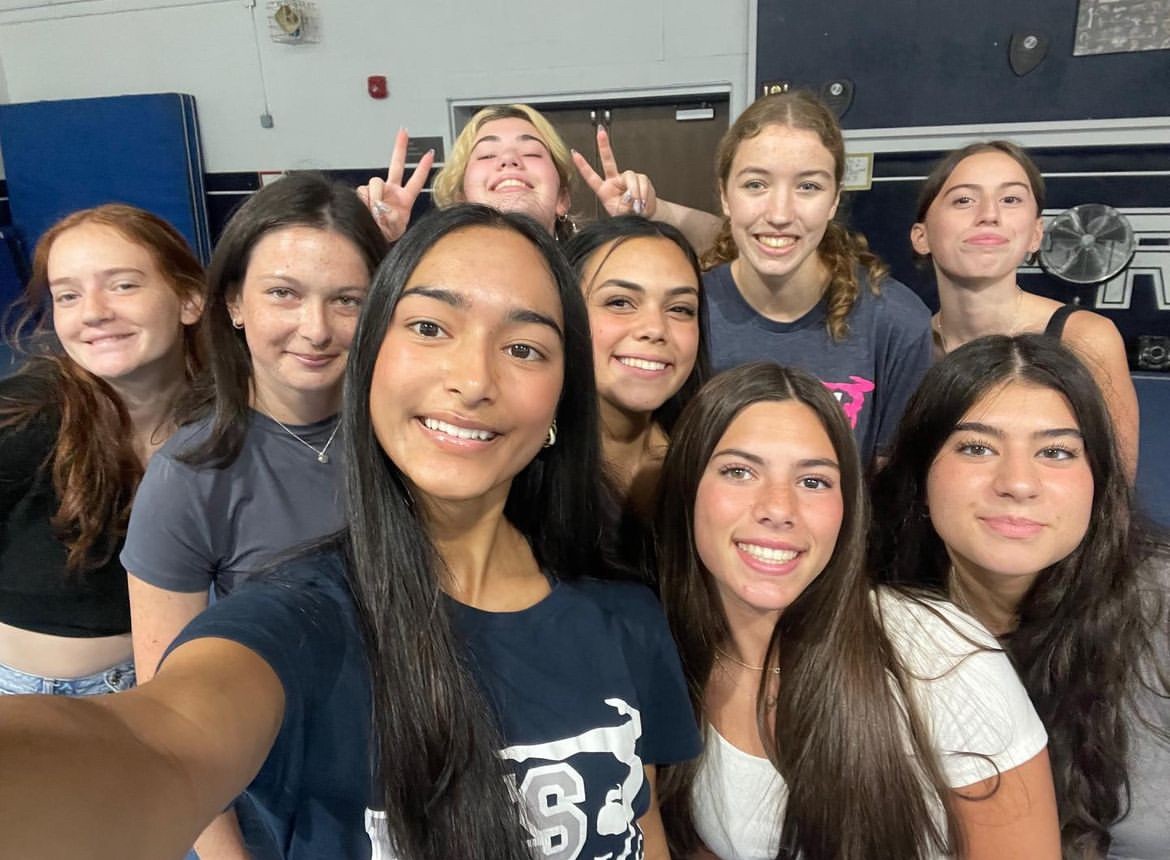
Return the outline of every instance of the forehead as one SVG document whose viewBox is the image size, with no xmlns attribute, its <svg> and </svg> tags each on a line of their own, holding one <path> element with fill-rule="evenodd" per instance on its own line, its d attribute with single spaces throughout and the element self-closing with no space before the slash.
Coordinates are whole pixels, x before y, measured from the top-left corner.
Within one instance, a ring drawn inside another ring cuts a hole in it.
<svg viewBox="0 0 1170 860">
<path fill-rule="evenodd" d="M 1036 431 L 1055 428 L 1080 428 L 1068 399 L 1060 392 L 1048 387 L 1018 380 L 1010 380 L 991 389 L 976 401 L 961 418 L 961 423 L 974 422 L 988 425 L 1008 432 L 1017 431 L 1029 433 Z"/>
<path fill-rule="evenodd" d="M 670 282 L 670 286 L 697 285 L 696 276 L 685 254 L 674 242 L 662 237 L 637 237 L 626 239 L 615 239 L 598 248 L 589 258 L 584 281 L 596 285 L 609 278 L 627 279 L 643 285 L 653 282 Z"/>
<path fill-rule="evenodd" d="M 476 146 L 486 138 L 496 138 L 505 142 L 511 142 L 520 139 L 532 139 L 539 143 L 547 149 L 547 143 L 537 128 L 528 120 L 517 117 L 506 117 L 487 121 L 481 125 L 475 137 Z"/>
<path fill-rule="evenodd" d="M 355 243 L 345 235 L 335 231 L 307 225 L 293 225 L 265 232 L 253 245 L 248 258 L 249 271 L 256 265 L 311 266 L 328 261 L 330 266 L 336 266 L 341 257 L 346 265 L 356 262 L 365 268 L 364 258 Z"/>
<path fill-rule="evenodd" d="M 789 399 L 781 401 L 763 401 L 752 404 L 740 411 L 730 423 L 716 445 L 715 451 L 731 447 L 759 455 L 769 462 L 781 463 L 799 459 L 821 458 L 836 459 L 836 452 L 825 428 L 816 412 L 809 406 L 797 400 Z"/>
<path fill-rule="evenodd" d="M 945 182 L 943 187 L 949 187 L 960 184 L 995 186 L 1010 183 L 1021 183 L 1030 188 L 1030 180 L 1023 166 L 1007 154 L 999 151 L 985 151 L 968 156 L 958 163 Z"/>
<path fill-rule="evenodd" d="M 150 250 L 129 239 L 116 229 L 106 225 L 85 223 L 68 229 L 57 236 L 50 247 L 47 264 L 50 271 L 68 266 L 91 265 L 96 268 L 106 268 L 115 263 L 141 268 L 154 265 L 154 256 Z"/>
<path fill-rule="evenodd" d="M 407 280 L 406 287 L 431 286 L 459 292 L 474 305 L 526 306 L 562 321 L 562 310 L 557 286 L 548 263 L 540 251 L 524 237 L 510 229 L 476 226 L 458 230 L 443 236 L 424 255 Z"/>
<path fill-rule="evenodd" d="M 832 175 L 836 165 L 833 155 L 814 131 L 776 124 L 771 124 L 763 128 L 759 134 L 741 141 L 737 146 L 732 167 L 733 171 L 747 167 L 765 168 L 777 172 L 802 172 L 812 170 L 824 170 Z"/>
</svg>

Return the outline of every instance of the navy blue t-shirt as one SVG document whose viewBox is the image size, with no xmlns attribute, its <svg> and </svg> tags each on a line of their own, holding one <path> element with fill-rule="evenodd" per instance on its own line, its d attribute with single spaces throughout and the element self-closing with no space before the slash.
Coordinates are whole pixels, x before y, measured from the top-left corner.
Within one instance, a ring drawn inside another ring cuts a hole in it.
<svg viewBox="0 0 1170 860">
<path fill-rule="evenodd" d="M 704 273 L 703 284 L 707 306 L 706 333 L 712 368 L 717 372 L 762 359 L 802 369 L 819 378 L 840 402 L 853 430 L 863 462 L 867 463 L 889 446 L 908 402 L 932 362 L 930 312 L 911 290 L 890 277 L 880 283 L 880 294 L 875 296 L 863 271 L 858 270 L 859 288 L 857 298 L 846 320 L 850 332 L 842 340 L 835 340 L 826 328 L 827 302 L 823 299 L 798 320 L 783 323 L 764 317 L 745 300 L 735 282 L 728 263 Z"/>
<path fill-rule="evenodd" d="M 657 601 L 644 586 L 590 580 L 555 584 L 548 596 L 530 608 L 515 613 L 487 613 L 447 600 L 456 633 L 467 646 L 470 666 L 499 720 L 506 747 L 500 752 L 528 804 L 527 821 L 537 856 L 581 856 L 642 857 L 642 835 L 634 823 L 648 808 L 650 797 L 642 766 L 668 764 L 695 757 L 701 746 L 674 645 Z M 326 552 L 290 562 L 273 575 L 249 583 L 196 618 L 171 648 L 196 638 L 217 637 L 239 642 L 254 651 L 273 667 L 285 690 L 285 716 L 276 741 L 262 769 L 236 805 L 248 846 L 255 858 L 369 858 L 372 851 L 365 824 L 372 773 L 369 670 L 339 555 Z"/>
</svg>

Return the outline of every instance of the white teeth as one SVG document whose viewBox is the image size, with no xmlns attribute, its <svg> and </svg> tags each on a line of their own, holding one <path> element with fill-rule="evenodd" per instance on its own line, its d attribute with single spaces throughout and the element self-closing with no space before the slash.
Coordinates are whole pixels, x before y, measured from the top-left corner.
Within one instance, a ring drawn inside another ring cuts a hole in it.
<svg viewBox="0 0 1170 860">
<path fill-rule="evenodd" d="M 445 422 L 430 418 L 426 418 L 422 421 L 428 429 L 461 439 L 481 441 L 488 441 L 494 438 L 498 434 L 485 430 L 478 430 L 459 427 Z"/>
<path fill-rule="evenodd" d="M 635 358 L 625 357 L 619 357 L 618 361 L 624 365 L 639 369 L 650 371 L 658 371 L 665 370 L 668 366 L 666 363 Z"/>
<path fill-rule="evenodd" d="M 793 246 L 796 242 L 796 238 L 789 236 L 774 236 L 760 235 L 756 237 L 758 241 L 768 247 L 778 249 Z"/>
<path fill-rule="evenodd" d="M 765 562 L 776 563 L 783 563 L 793 560 L 799 555 L 798 551 L 769 548 L 747 543 L 737 542 L 736 547 L 751 556 Z"/>
<path fill-rule="evenodd" d="M 527 184 L 517 179 L 504 179 L 496 185 L 496 190 L 499 190 L 511 188 L 528 188 Z"/>
</svg>

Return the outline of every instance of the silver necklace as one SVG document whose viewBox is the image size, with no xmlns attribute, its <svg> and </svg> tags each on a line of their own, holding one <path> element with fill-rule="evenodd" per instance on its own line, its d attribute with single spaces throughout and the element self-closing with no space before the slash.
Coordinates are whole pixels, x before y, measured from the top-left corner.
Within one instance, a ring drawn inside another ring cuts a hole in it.
<svg viewBox="0 0 1170 860">
<path fill-rule="evenodd" d="M 318 449 L 301 436 L 294 432 L 280 420 L 270 415 L 269 417 L 288 434 L 315 453 L 319 463 L 326 464 L 330 462 L 327 451 L 335 437 L 340 426 L 340 419 L 338 418 L 333 430 L 328 439 L 322 448 Z"/>
</svg>

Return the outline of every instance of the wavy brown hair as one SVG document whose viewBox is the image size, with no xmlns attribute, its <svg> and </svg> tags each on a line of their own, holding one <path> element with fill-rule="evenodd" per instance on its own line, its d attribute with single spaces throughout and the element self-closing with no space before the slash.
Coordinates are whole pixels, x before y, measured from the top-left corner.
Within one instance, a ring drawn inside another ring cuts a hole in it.
<svg viewBox="0 0 1170 860">
<path fill-rule="evenodd" d="M 738 415 L 752 403 L 795 400 L 813 409 L 830 439 L 840 465 L 844 514 L 837 543 L 825 568 L 778 619 L 763 664 L 781 667 L 783 681 L 774 710 L 774 729 L 768 729 L 767 678 L 763 677 L 756 699 L 757 723 L 769 757 L 789 788 L 778 857 L 811 860 L 876 857 L 926 858 L 959 850 L 961 839 L 948 788 L 902 667 L 875 608 L 864 550 L 869 508 L 859 457 L 845 415 L 828 390 L 808 373 L 759 361 L 726 372 L 712 379 L 687 406 L 677 424 L 663 469 L 656 531 L 661 595 L 679 650 L 697 719 L 706 726 L 703 698 L 713 667 L 716 648 L 727 647 L 730 629 L 714 579 L 699 557 L 694 538 L 695 500 L 700 480 L 721 437 Z M 668 768 L 661 781 L 664 820 L 674 856 L 687 856 L 699 847 L 691 806 L 691 792 L 699 762 Z M 945 825 L 935 821 L 930 811 L 933 798 L 945 812 Z"/>
<path fill-rule="evenodd" d="M 834 160 L 834 183 L 839 193 L 844 173 L 845 149 L 841 129 L 834 116 L 817 97 L 803 90 L 765 96 L 757 100 L 742 113 L 723 136 L 717 149 L 715 163 L 718 191 L 722 196 L 730 177 L 733 161 L 741 143 L 756 136 L 771 126 L 811 131 L 816 134 Z M 834 217 L 828 225 L 816 252 L 829 271 L 831 281 L 826 289 L 827 311 L 826 326 L 834 340 L 844 339 L 849 330 L 847 319 L 857 298 L 860 287 L 857 270 L 859 266 L 866 270 L 871 291 L 876 295 L 880 293 L 880 284 L 889 273 L 888 266 L 870 249 L 864 235 L 850 230 Z M 739 255 L 731 231 L 729 218 L 725 217 L 712 247 L 701 256 L 704 270 L 735 260 Z"/>
<path fill-rule="evenodd" d="M 931 464 L 965 414 L 1002 383 L 1016 381 L 1057 391 L 1068 401 L 1083 439 L 1083 451 L 1093 477 L 1093 499 L 1087 532 L 1072 553 L 1041 572 L 1019 604 L 1017 630 L 1002 639 L 1047 730 L 1065 858 L 1099 858 L 1109 852 L 1109 827 L 1126 814 L 1130 789 L 1127 757 L 1131 733 L 1129 715 L 1135 693 L 1144 688 L 1166 697 L 1170 692 L 1170 671 L 1156 659 L 1167 647 L 1167 613 L 1163 595 L 1143 582 L 1142 565 L 1170 565 L 1163 546 L 1154 543 L 1132 516 L 1132 494 L 1102 396 L 1086 367 L 1055 338 L 1039 335 L 981 337 L 953 351 L 931 369 L 907 407 L 888 462 L 874 480 L 875 517 L 871 534 L 871 555 L 882 579 L 892 583 L 928 587 L 945 596 L 950 589 L 951 562 L 946 547 L 931 524 L 925 485 Z M 1168 744 L 1165 729 L 1156 729 Z"/>
<path fill-rule="evenodd" d="M 184 238 L 172 225 L 148 211 L 122 204 L 108 204 L 70 214 L 44 232 L 35 249 L 31 278 L 17 304 L 9 338 L 18 352 L 29 357 L 19 374 L 23 383 L 0 401 L 0 426 L 17 426 L 52 414 L 58 419 L 57 438 L 46 466 L 50 467 L 54 489 L 61 501 L 51 524 L 68 549 L 66 568 L 72 574 L 107 564 L 125 532 L 132 499 L 144 469 L 132 445 L 134 436 L 126 408 L 111 386 L 73 361 L 62 349 L 53 332 L 47 263 L 53 243 L 66 231 L 84 225 L 106 226 L 150 253 L 159 270 L 181 301 L 202 300 L 203 270 Z M 203 365 L 194 325 L 183 327 L 183 342 L 187 378 L 191 380 Z"/>
</svg>

